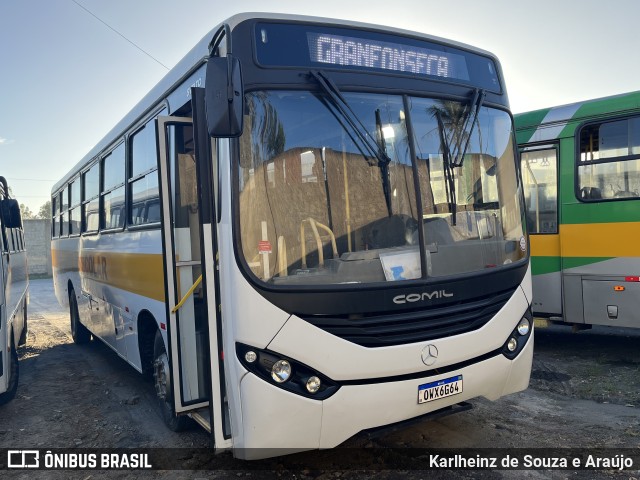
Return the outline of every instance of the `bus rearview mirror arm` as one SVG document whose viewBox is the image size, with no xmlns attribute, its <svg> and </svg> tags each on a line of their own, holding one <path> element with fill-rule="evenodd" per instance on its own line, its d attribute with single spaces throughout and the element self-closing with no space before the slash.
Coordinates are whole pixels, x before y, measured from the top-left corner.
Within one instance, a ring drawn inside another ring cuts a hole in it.
<svg viewBox="0 0 640 480">
<path fill-rule="evenodd" d="M 241 135 L 243 127 L 244 93 L 239 59 L 232 56 L 231 33 L 229 24 L 223 24 L 213 37 L 209 46 L 210 55 L 207 65 L 205 88 L 205 107 L 208 132 L 211 137 L 222 138 L 237 137 Z M 217 56 L 218 47 L 223 37 L 226 42 L 226 58 Z"/>
<path fill-rule="evenodd" d="M 207 121 L 208 134 L 215 138 L 222 138 L 237 137 L 242 134 L 243 124 L 244 96 L 240 64 L 239 60 L 231 55 L 224 57 L 210 57 L 207 64 L 205 91 L 205 106 Z"/>
</svg>

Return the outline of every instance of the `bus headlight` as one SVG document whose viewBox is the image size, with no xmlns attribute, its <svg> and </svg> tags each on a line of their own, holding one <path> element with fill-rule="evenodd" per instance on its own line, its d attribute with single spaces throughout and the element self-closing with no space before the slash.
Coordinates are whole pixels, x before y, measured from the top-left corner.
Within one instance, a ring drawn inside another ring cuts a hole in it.
<svg viewBox="0 0 640 480">
<path fill-rule="evenodd" d="M 280 360 L 273 364 L 271 371 L 271 376 L 277 383 L 281 383 L 286 382 L 290 378 L 291 372 L 291 366 L 289 362 L 285 360 Z"/>
<path fill-rule="evenodd" d="M 320 379 L 316 376 L 312 376 L 307 380 L 306 384 L 306 388 L 309 393 L 316 393 L 319 389 L 321 385 L 321 383 Z"/>
<path fill-rule="evenodd" d="M 502 354 L 509 359 L 513 359 L 520 353 L 527 343 L 532 332 L 533 318 L 530 309 L 527 309 L 523 317 L 519 321 L 515 329 L 510 334 L 502 348 Z"/>
<path fill-rule="evenodd" d="M 524 336 L 528 334 L 530 329 L 530 324 L 529 320 L 525 317 L 523 317 L 518 325 L 517 329 L 518 333 L 522 336 Z"/>
<path fill-rule="evenodd" d="M 245 369 L 272 385 L 308 398 L 319 400 L 323 400 L 330 397 L 340 388 L 339 384 L 312 368 L 291 358 L 266 350 L 257 349 L 247 345 L 236 343 L 237 358 Z"/>
</svg>

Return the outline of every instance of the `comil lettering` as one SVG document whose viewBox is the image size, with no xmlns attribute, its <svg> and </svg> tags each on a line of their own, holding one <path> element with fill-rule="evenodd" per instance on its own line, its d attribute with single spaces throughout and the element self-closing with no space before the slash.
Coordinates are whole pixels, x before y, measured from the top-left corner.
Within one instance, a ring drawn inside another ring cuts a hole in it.
<svg viewBox="0 0 640 480">
<path fill-rule="evenodd" d="M 450 77 L 450 58 L 442 54 L 424 49 L 403 49 L 391 44 L 379 43 L 369 43 L 345 37 L 339 37 L 328 35 L 319 35 L 316 40 L 316 62 L 346 66 L 353 66 L 382 69 L 442 77 Z"/>
<path fill-rule="evenodd" d="M 446 292 L 446 290 L 435 290 L 437 291 L 430 292 L 416 293 L 399 295 L 393 298 L 393 302 L 397 304 L 413 303 L 415 302 L 436 299 L 440 299 L 454 296 L 453 293 Z"/>
</svg>

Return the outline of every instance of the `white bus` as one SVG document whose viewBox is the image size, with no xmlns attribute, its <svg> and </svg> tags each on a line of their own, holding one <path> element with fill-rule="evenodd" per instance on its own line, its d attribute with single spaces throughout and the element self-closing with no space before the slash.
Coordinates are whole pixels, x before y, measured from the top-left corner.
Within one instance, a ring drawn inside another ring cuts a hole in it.
<svg viewBox="0 0 640 480">
<path fill-rule="evenodd" d="M 19 365 L 17 347 L 25 344 L 27 335 L 28 274 L 26 253 L 20 208 L 18 202 L 10 196 L 9 188 L 6 179 L 0 176 L 0 331 L 0 405 L 5 404 L 16 396 L 19 378 Z"/>
<path fill-rule="evenodd" d="M 211 31 L 114 129 L 53 188 L 53 272 L 58 300 L 69 307 L 73 337 L 78 344 L 98 337 L 140 372 L 152 373 L 166 425 L 177 431 L 188 414 L 211 432 L 217 450 L 233 448 L 236 457 L 251 458 L 336 446 L 360 431 L 465 409 L 473 397 L 497 398 L 527 388 L 532 360 L 531 283 L 513 124 L 499 62 L 489 53 L 419 33 L 337 20 L 270 14 L 245 14 L 232 17 Z"/>
</svg>

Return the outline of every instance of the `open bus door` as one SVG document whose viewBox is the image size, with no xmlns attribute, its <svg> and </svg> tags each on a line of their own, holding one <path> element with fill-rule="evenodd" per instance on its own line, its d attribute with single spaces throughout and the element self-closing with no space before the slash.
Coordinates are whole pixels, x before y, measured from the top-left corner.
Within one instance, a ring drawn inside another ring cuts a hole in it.
<svg viewBox="0 0 640 480">
<path fill-rule="evenodd" d="M 193 119 L 188 117 L 158 117 L 157 124 L 159 155 L 160 188 L 163 216 L 162 228 L 166 283 L 165 288 L 168 321 L 167 332 L 172 398 L 176 414 L 188 413 L 199 423 L 211 432 L 216 449 L 226 449 L 231 447 L 221 352 L 218 339 L 220 333 L 216 270 L 214 266 L 216 257 L 216 225 L 213 213 L 213 196 L 211 184 L 210 138 L 197 119 L 204 119 L 202 89 L 192 88 Z"/>
<path fill-rule="evenodd" d="M 529 234 L 532 255 L 531 262 L 532 267 L 533 297 L 532 307 L 534 314 L 546 317 L 559 317 L 563 315 L 562 302 L 562 272 L 561 241 L 559 223 L 561 201 L 559 191 L 558 159 L 559 147 L 558 143 L 523 145 L 520 151 L 522 176 L 526 206 L 527 227 Z"/>
</svg>

